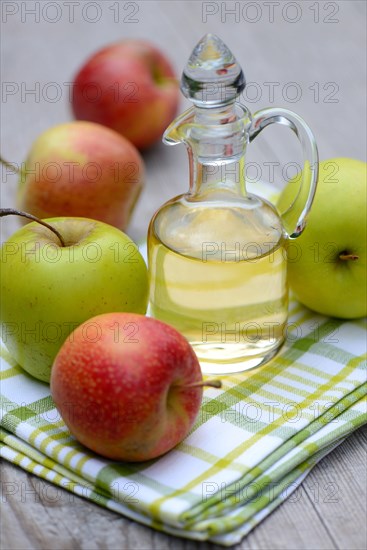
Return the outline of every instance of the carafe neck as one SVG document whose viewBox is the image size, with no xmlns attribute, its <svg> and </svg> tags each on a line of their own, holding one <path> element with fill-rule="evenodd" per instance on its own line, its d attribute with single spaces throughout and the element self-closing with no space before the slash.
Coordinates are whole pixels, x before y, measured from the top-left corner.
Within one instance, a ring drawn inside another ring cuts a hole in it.
<svg viewBox="0 0 367 550">
<path fill-rule="evenodd" d="M 216 191 L 226 192 L 230 194 L 246 195 L 245 174 L 245 156 L 248 139 L 248 133 L 251 121 L 248 111 L 237 105 L 232 104 L 225 107 L 210 109 L 201 109 L 195 107 L 192 121 L 186 128 L 186 136 L 184 140 L 187 146 L 190 166 L 190 184 L 189 197 L 198 198 L 211 192 Z"/>
<path fill-rule="evenodd" d="M 189 147 L 188 149 L 190 172 L 190 182 L 189 195 L 192 197 L 198 197 L 215 190 L 220 191 L 225 191 L 242 195 L 246 195 L 245 172 L 245 149 L 242 154 L 235 157 L 228 157 L 224 159 L 214 161 L 209 158 L 204 158 L 199 156 L 194 149 Z"/>
</svg>

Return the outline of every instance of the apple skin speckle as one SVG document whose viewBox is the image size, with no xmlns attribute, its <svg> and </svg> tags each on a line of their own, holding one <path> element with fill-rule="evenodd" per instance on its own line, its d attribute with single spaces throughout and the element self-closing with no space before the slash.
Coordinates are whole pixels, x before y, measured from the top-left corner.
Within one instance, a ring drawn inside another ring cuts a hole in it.
<svg viewBox="0 0 367 550">
<path fill-rule="evenodd" d="M 111 313 L 97 316 L 77 328 L 69 339 L 63 345 L 54 362 L 51 377 L 51 393 L 59 412 L 73 435 L 86 446 L 96 452 L 111 459 L 129 461 L 144 461 L 160 456 L 175 446 L 187 435 L 195 420 L 202 401 L 202 386 L 190 387 L 186 386 L 202 381 L 200 366 L 193 350 L 185 338 L 173 328 L 157 320 L 137 314 L 121 313 Z M 100 338 L 94 342 L 86 341 L 85 324 L 98 322 Z"/>
</svg>

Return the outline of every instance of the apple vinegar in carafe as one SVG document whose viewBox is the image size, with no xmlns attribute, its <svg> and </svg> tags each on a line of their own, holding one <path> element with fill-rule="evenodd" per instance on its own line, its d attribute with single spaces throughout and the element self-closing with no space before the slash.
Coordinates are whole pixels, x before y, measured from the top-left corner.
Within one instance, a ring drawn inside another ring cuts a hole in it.
<svg viewBox="0 0 367 550">
<path fill-rule="evenodd" d="M 176 204 L 167 205 L 152 221 L 149 232 L 150 294 L 151 315 L 171 325 L 184 334 L 192 345 L 200 361 L 204 373 L 227 373 L 246 370 L 264 362 L 272 356 L 283 342 L 288 305 L 288 294 L 286 274 L 286 257 L 281 227 L 276 227 L 276 216 L 274 215 L 274 228 L 265 241 L 254 234 L 249 235 L 249 225 L 245 218 L 249 214 L 244 205 L 237 208 L 197 208 L 193 215 L 187 214 L 186 238 L 182 238 L 182 225 L 175 223 L 177 211 L 185 210 L 186 199 L 182 197 Z M 257 199 L 249 197 L 250 208 Z M 265 204 L 268 214 L 272 212 L 271 207 Z M 241 233 L 248 236 L 241 241 Z M 230 235 L 239 235 L 235 241 Z"/>
<path fill-rule="evenodd" d="M 317 149 L 311 132 L 302 119 L 288 110 L 272 108 L 259 111 L 252 117 L 248 110 L 235 101 L 245 86 L 244 75 L 234 56 L 218 37 L 208 34 L 194 48 L 182 75 L 181 90 L 194 106 L 178 117 L 165 132 L 164 141 L 168 146 L 184 142 L 188 150 L 190 173 L 190 187 L 188 192 L 169 201 L 158 210 L 151 221 L 148 234 L 148 256 L 150 283 L 150 306 L 152 315 L 178 329 L 191 343 L 199 359 L 204 373 L 224 374 L 243 371 L 265 363 L 278 351 L 284 340 L 288 311 L 286 241 L 302 233 L 315 191 L 317 176 Z M 245 147 L 268 125 L 274 123 L 285 124 L 295 132 L 303 146 L 305 164 L 300 191 L 288 209 L 281 216 L 272 204 L 256 195 L 247 193 L 245 181 Z"/>
</svg>

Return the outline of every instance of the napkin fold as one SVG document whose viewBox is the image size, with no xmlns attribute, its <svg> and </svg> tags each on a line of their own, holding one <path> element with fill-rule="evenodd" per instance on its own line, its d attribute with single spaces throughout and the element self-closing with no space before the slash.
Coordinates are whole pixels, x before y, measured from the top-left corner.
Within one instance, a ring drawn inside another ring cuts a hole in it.
<svg viewBox="0 0 367 550">
<path fill-rule="evenodd" d="M 227 546 L 235 544 L 287 498 L 297 498 L 297 488 L 315 464 L 352 432 L 367 421 L 366 402 L 366 320 L 347 321 L 333 320 L 314 314 L 292 300 L 286 342 L 280 353 L 266 365 L 248 372 L 222 377 L 222 389 L 205 388 L 200 414 L 188 437 L 175 448 L 160 458 L 143 463 L 126 463 L 107 460 L 86 449 L 71 436 L 55 408 L 47 385 L 32 378 L 19 368 L 3 346 L 1 352 L 0 456 L 24 469 L 65 489 L 151 527 L 175 535 L 198 540 L 208 540 Z"/>
</svg>

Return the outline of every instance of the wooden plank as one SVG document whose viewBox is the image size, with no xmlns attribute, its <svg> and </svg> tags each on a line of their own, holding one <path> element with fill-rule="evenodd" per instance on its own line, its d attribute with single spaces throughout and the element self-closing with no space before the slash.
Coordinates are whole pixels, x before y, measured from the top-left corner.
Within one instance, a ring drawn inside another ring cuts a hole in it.
<svg viewBox="0 0 367 550">
<path fill-rule="evenodd" d="M 117 546 L 121 548 L 137 548 L 206 550 L 210 548 L 221 548 L 217 545 L 188 541 L 163 534 L 129 520 L 34 477 L 11 465 L 2 463 L 2 480 L 0 546 L 3 550 L 78 548 L 114 550 Z M 314 469 L 297 492 L 258 526 L 235 548 L 239 550 L 282 550 L 287 547 L 296 550 L 320 549 L 363 550 L 366 545 L 366 524 L 365 520 L 367 494 L 365 466 L 367 447 L 367 426 L 351 436 L 319 464 Z"/>
<path fill-rule="evenodd" d="M 367 473 L 366 469 L 367 457 L 367 430 L 365 426 L 333 452 L 333 460 L 324 459 L 320 464 L 317 471 L 311 473 L 305 481 L 304 490 L 308 497 L 319 518 L 332 538 L 337 548 L 348 548 L 358 550 L 364 550 L 367 546 L 367 526 L 366 521 L 357 522 L 356 518 L 362 517 L 361 512 L 366 513 L 367 491 Z M 352 463 L 348 461 L 352 453 L 355 457 Z"/>
</svg>

